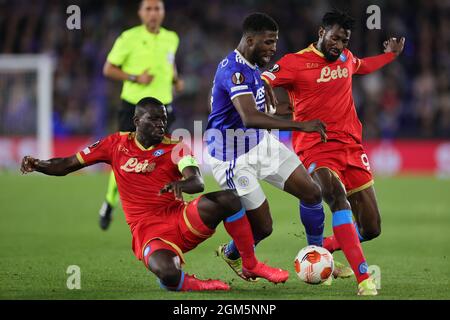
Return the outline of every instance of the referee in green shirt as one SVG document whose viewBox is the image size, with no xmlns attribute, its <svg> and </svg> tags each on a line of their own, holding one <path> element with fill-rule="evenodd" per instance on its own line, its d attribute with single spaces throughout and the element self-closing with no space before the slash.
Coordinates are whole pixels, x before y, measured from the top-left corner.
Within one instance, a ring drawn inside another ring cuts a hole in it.
<svg viewBox="0 0 450 320">
<path fill-rule="evenodd" d="M 174 32 L 161 27 L 165 15 L 164 4 L 162 0 L 142 0 L 138 12 L 142 24 L 127 30 L 122 33 L 115 42 L 112 49 L 108 55 L 103 70 L 104 75 L 110 79 L 123 81 L 121 96 L 122 103 L 119 112 L 119 131 L 134 131 L 133 117 L 136 103 L 144 97 L 154 97 L 166 105 L 168 116 L 168 127 L 174 120 L 173 109 L 171 105 L 173 98 L 173 87 L 178 92 L 183 91 L 184 83 L 178 76 L 175 61 L 175 56 L 179 42 L 179 36 Z M 112 218 L 112 211 L 118 204 L 119 197 L 113 172 L 111 172 L 105 201 L 100 210 L 100 226 L 104 231 L 108 228 Z"/>
</svg>

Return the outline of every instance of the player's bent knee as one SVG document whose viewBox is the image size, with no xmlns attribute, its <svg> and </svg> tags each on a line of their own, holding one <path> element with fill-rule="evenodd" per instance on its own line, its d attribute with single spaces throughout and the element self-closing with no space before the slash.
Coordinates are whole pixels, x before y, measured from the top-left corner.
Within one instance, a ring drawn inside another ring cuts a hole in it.
<svg viewBox="0 0 450 320">
<path fill-rule="evenodd" d="M 327 187 L 322 187 L 322 196 L 325 201 L 330 205 L 330 207 L 334 205 L 339 198 L 343 199 L 345 197 L 344 193 L 340 194 L 338 193 L 329 186 L 325 186 Z"/>
<path fill-rule="evenodd" d="M 258 229 L 253 230 L 255 242 L 258 242 L 268 237 L 272 234 L 273 230 L 273 228 L 271 224 L 265 224 L 267 225 L 262 225 L 257 228 Z"/>
<path fill-rule="evenodd" d="M 324 194 L 324 199 L 326 200 L 329 205 L 332 212 L 340 210 L 352 209 L 346 195 L 345 189 L 341 187 L 335 188 L 337 187 L 333 188 L 331 192 L 328 192 L 325 196 Z"/>
<path fill-rule="evenodd" d="M 374 227 L 367 228 L 362 230 L 361 235 L 365 240 L 371 240 L 380 236 L 381 232 L 381 227 L 379 226 L 372 226 Z"/>
<path fill-rule="evenodd" d="M 305 195 L 301 198 L 302 202 L 309 204 L 316 204 L 321 202 L 322 200 L 322 192 L 320 186 L 316 183 L 314 183 Z"/>
<path fill-rule="evenodd" d="M 149 253 L 148 262 L 147 266 L 150 271 L 156 275 L 165 286 L 175 286 L 178 284 L 181 274 L 179 262 L 177 255 L 169 249 L 164 248 L 165 245 L 166 244 L 158 240 L 156 240 L 149 243 L 153 247 L 163 246 L 160 248 L 156 248 L 155 251 Z"/>
<path fill-rule="evenodd" d="M 239 211 L 242 207 L 241 202 L 239 198 L 235 193 L 235 192 L 230 190 L 221 191 L 221 193 L 219 199 L 218 197 L 220 205 L 224 208 L 227 214 L 231 215 Z"/>
<path fill-rule="evenodd" d="M 333 212 L 341 210 L 351 210 L 351 208 L 350 204 L 345 196 L 340 196 L 336 197 L 332 197 L 332 198 L 331 202 L 328 202 L 330 209 Z"/>
<path fill-rule="evenodd" d="M 172 264 L 162 262 L 160 263 L 150 263 L 149 269 L 158 277 L 162 284 L 166 286 L 172 287 L 178 285 L 181 274 L 181 271 L 178 269 Z"/>
</svg>

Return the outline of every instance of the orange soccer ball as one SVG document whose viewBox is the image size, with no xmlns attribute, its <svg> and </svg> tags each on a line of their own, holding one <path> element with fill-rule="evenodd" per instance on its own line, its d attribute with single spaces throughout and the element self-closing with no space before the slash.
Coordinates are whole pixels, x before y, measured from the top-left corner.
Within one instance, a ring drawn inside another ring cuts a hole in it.
<svg viewBox="0 0 450 320">
<path fill-rule="evenodd" d="M 318 246 L 310 245 L 300 250 L 295 259 L 294 264 L 295 270 L 299 278 L 306 283 L 311 284 L 319 284 L 325 281 L 332 275 L 334 268 L 334 263 L 332 254 L 326 249 Z"/>
</svg>

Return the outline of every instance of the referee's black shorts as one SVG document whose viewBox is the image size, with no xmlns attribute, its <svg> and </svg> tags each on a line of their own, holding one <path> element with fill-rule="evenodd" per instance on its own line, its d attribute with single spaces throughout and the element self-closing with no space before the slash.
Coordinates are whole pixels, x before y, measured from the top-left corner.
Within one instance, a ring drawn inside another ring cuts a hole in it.
<svg viewBox="0 0 450 320">
<path fill-rule="evenodd" d="M 128 102 L 124 100 L 121 100 L 121 106 L 118 113 L 119 127 L 119 131 L 127 132 L 130 131 L 135 131 L 135 126 L 133 120 L 135 109 L 135 105 Z M 166 105 L 168 120 L 167 128 L 169 129 L 171 125 L 175 120 L 175 117 L 173 107 L 170 103 Z"/>
</svg>

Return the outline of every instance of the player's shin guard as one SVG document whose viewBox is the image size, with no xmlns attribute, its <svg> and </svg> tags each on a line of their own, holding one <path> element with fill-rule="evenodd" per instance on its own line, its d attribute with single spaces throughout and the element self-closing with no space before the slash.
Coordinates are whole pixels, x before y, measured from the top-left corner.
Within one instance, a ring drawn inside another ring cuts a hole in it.
<svg viewBox="0 0 450 320">
<path fill-rule="evenodd" d="M 323 247 L 325 248 L 332 253 L 337 250 L 340 250 L 341 248 L 339 244 L 334 235 L 332 235 L 330 236 L 325 238 L 323 242 Z M 359 231 L 358 225 L 355 221 L 354 224 L 360 243 L 367 241 L 365 238 L 363 238 Z"/>
<path fill-rule="evenodd" d="M 106 196 L 106 200 L 111 207 L 116 208 L 118 204 L 119 200 L 119 195 L 117 187 L 117 184 L 115 180 L 114 172 L 112 170 L 108 181 L 107 193 Z"/>
<path fill-rule="evenodd" d="M 252 269 L 257 263 L 257 261 L 254 252 L 254 242 L 253 235 L 250 224 L 247 218 L 244 207 L 241 210 L 229 217 L 224 220 L 224 225 L 226 230 L 232 238 L 235 246 L 238 250 L 242 259 L 243 266 L 248 269 Z"/>
<path fill-rule="evenodd" d="M 301 221 L 305 228 L 308 245 L 323 246 L 323 238 L 324 224 L 325 216 L 323 207 L 322 202 L 315 204 L 307 204 L 303 202 L 300 202 L 300 215 Z"/>
<path fill-rule="evenodd" d="M 333 217 L 332 219 L 334 236 L 339 244 L 351 267 L 357 279 L 358 284 L 369 277 L 367 272 L 368 266 L 365 260 L 359 240 L 357 232 L 353 223 L 351 210 L 340 210 L 333 213 Z"/>
</svg>

